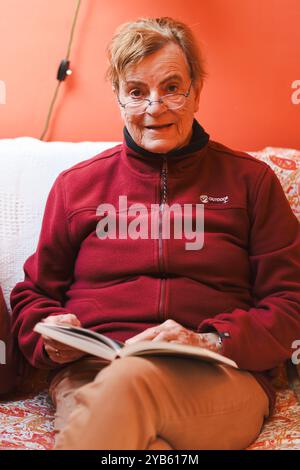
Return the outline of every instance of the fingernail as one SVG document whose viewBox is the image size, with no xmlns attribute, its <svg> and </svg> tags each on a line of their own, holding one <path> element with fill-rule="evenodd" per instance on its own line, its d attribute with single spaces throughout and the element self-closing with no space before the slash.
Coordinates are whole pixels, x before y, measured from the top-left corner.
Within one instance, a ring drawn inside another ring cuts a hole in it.
<svg viewBox="0 0 300 470">
<path fill-rule="evenodd" d="M 126 344 L 132 344 L 138 341 L 134 339 L 130 339 L 128 340 L 127 340 Z"/>
</svg>

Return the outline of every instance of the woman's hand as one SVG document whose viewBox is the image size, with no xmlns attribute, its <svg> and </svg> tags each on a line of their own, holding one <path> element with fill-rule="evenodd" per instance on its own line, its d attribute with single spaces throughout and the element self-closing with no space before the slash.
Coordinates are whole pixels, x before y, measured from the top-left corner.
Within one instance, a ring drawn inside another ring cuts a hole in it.
<svg viewBox="0 0 300 470">
<path fill-rule="evenodd" d="M 151 340 L 154 342 L 159 341 L 165 341 L 191 345 L 206 348 L 216 352 L 220 352 L 221 346 L 218 341 L 219 336 L 215 333 L 206 333 L 200 334 L 188 329 L 171 319 L 169 319 L 160 325 L 148 329 L 124 342 L 129 345 L 138 341 Z"/>
<path fill-rule="evenodd" d="M 62 364 L 72 362 L 87 354 L 83 352 L 54 340 L 45 336 L 42 336 L 44 343 L 44 348 L 51 360 L 57 363 Z M 50 316 L 43 320 L 44 323 L 57 324 L 68 324 L 74 326 L 80 327 L 81 324 L 78 318 L 73 314 L 64 314 L 62 315 Z"/>
</svg>

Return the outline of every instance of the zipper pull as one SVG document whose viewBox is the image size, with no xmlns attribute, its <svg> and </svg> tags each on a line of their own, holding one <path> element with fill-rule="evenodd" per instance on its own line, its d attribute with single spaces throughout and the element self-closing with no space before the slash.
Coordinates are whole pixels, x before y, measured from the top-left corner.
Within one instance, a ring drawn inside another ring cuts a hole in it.
<svg viewBox="0 0 300 470">
<path fill-rule="evenodd" d="M 167 181 L 168 171 L 167 158 L 165 155 L 163 158 L 163 164 L 161 173 L 162 175 L 162 202 L 163 204 L 166 203 L 167 199 Z"/>
</svg>

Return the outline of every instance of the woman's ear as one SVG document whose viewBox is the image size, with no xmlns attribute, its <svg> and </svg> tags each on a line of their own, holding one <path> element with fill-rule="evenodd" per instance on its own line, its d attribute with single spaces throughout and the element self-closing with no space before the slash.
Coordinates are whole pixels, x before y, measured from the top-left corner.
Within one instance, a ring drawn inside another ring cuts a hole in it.
<svg viewBox="0 0 300 470">
<path fill-rule="evenodd" d="M 112 83 L 112 89 L 113 93 L 117 94 L 119 91 L 118 87 L 119 89 L 119 87 L 117 82 L 115 81 L 113 82 Z"/>
</svg>

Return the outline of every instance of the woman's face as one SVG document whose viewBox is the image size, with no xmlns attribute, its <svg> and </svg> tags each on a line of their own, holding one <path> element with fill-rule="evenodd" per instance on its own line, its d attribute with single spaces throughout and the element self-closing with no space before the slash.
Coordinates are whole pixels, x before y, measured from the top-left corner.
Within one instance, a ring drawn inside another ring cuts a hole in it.
<svg viewBox="0 0 300 470">
<path fill-rule="evenodd" d="M 172 150 L 180 148 L 188 143 L 191 137 L 194 114 L 198 109 L 201 86 L 193 83 L 190 94 L 186 99 L 183 108 L 173 110 L 169 109 L 162 103 L 156 102 L 149 105 L 143 114 L 135 114 L 121 108 L 122 118 L 133 140 L 140 146 L 148 151 L 156 153 L 166 153 Z M 139 64 L 128 67 L 123 78 L 120 78 L 119 95 L 120 102 L 124 104 L 133 99 L 139 98 L 147 98 L 151 100 L 157 100 L 164 95 L 172 93 L 187 93 L 191 82 L 189 67 L 182 49 L 174 43 L 169 43 L 158 51 L 144 58 Z"/>
</svg>

